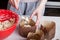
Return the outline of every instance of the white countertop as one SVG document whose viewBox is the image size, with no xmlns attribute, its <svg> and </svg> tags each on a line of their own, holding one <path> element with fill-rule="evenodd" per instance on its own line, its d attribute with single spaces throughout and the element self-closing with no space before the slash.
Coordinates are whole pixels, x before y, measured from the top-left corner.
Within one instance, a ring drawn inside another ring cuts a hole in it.
<svg viewBox="0 0 60 40">
<path fill-rule="evenodd" d="M 56 24 L 56 31 L 55 38 L 52 39 L 54 40 L 59 39 L 60 40 L 60 17 L 55 17 L 43 16 L 41 19 L 41 21 L 47 20 L 54 21 Z M 26 40 L 26 38 L 22 38 L 19 34 L 17 28 L 16 29 L 10 36 L 5 39 L 6 40 Z M 34 17 L 34 19 L 35 19 L 35 18 Z"/>
</svg>

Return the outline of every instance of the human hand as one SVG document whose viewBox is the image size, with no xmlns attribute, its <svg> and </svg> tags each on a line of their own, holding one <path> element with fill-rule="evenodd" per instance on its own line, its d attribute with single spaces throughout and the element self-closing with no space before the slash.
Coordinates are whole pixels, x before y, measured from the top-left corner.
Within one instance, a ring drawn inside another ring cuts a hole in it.
<svg viewBox="0 0 60 40">
<path fill-rule="evenodd" d="M 44 12 L 45 6 L 47 2 L 47 0 L 41 0 L 40 4 L 37 8 L 32 14 L 30 18 L 31 18 L 36 15 L 37 17 L 36 24 L 34 25 L 38 26 L 40 21 L 40 19 L 42 15 Z"/>
<path fill-rule="evenodd" d="M 19 8 L 19 4 L 20 0 L 9 0 L 9 3 L 14 7 L 17 9 L 19 9 L 18 6 Z"/>
<path fill-rule="evenodd" d="M 32 16 L 37 16 L 37 18 L 35 26 L 38 26 L 40 21 L 40 19 L 42 15 L 43 7 L 38 7 L 32 14 L 30 18 L 34 17 Z"/>
</svg>

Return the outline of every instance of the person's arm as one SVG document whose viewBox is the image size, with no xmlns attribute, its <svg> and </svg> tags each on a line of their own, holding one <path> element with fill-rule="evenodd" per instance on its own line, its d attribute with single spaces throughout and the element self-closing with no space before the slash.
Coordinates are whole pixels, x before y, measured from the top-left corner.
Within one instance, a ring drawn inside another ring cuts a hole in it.
<svg viewBox="0 0 60 40">
<path fill-rule="evenodd" d="M 31 18 L 36 15 L 37 17 L 36 26 L 38 26 L 40 21 L 41 13 L 42 15 L 43 7 L 44 9 L 47 2 L 47 0 L 41 0 L 40 4 L 33 13 L 32 12 Z"/>
</svg>

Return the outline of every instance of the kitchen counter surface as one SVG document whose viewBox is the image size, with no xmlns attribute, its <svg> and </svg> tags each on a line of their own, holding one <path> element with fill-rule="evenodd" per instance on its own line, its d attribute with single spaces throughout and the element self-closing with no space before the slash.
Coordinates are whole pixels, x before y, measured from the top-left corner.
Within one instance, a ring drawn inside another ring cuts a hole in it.
<svg viewBox="0 0 60 40">
<path fill-rule="evenodd" d="M 56 24 L 56 33 L 54 38 L 52 39 L 54 40 L 59 39 L 60 40 L 60 17 L 55 17 L 47 16 L 43 16 L 41 19 L 41 21 L 47 20 L 54 21 Z M 26 38 L 21 37 L 19 34 L 17 28 L 18 30 L 18 26 L 15 31 L 8 37 L 5 39 L 3 40 L 26 40 Z M 35 19 L 34 17 L 33 19 Z"/>
</svg>

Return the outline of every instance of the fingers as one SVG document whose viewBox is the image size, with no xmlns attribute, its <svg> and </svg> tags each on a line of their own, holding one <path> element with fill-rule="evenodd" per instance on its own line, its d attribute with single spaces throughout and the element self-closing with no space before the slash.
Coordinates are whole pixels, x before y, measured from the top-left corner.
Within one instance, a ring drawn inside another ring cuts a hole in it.
<svg viewBox="0 0 60 40">
<path fill-rule="evenodd" d="M 38 18 L 35 25 L 38 26 L 40 21 Z"/>
<path fill-rule="evenodd" d="M 37 27 L 39 25 L 40 19 L 40 13 L 39 13 L 35 11 L 34 11 L 32 15 L 30 17 L 31 20 L 33 16 L 37 16 L 36 22 L 35 26 Z"/>
<path fill-rule="evenodd" d="M 9 2 L 14 8 L 15 6 L 13 0 L 9 0 Z"/>
<path fill-rule="evenodd" d="M 34 25 L 38 26 L 40 21 L 40 14 L 38 14 L 37 17 L 36 24 Z"/>
<path fill-rule="evenodd" d="M 32 15 L 30 17 L 31 20 L 33 17 L 33 16 L 37 16 L 36 22 L 35 26 L 38 26 L 39 22 L 39 16 L 37 12 L 35 10 Z"/>
<path fill-rule="evenodd" d="M 14 0 L 9 0 L 9 3 L 18 10 L 18 8 Z"/>
</svg>

